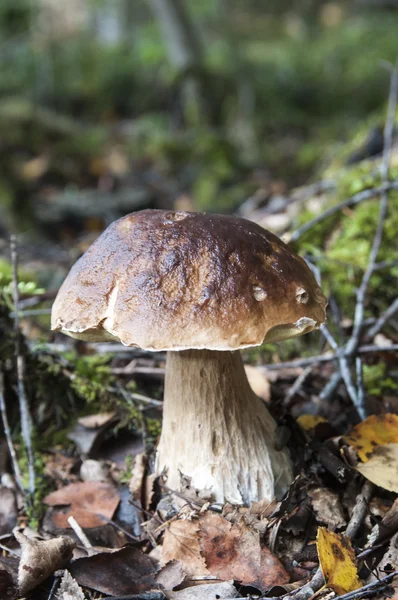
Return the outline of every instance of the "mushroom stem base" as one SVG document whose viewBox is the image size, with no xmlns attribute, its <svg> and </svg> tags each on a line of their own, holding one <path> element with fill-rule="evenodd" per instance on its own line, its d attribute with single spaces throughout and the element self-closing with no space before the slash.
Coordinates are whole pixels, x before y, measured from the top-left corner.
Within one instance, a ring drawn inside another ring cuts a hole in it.
<svg viewBox="0 0 398 600">
<path fill-rule="evenodd" d="M 286 450 L 279 451 L 275 449 L 275 423 L 262 401 L 255 396 L 249 385 L 239 352 L 224 352 L 205 350 L 188 350 L 177 352 L 168 352 L 165 387 L 163 429 L 157 452 L 156 466 L 158 472 L 166 472 L 168 487 L 179 490 L 181 486 L 181 475 L 189 478 L 193 487 L 199 490 L 208 490 L 216 502 L 230 502 L 236 504 L 247 504 L 264 499 L 271 501 L 275 496 L 280 498 L 292 480 L 291 462 Z"/>
</svg>

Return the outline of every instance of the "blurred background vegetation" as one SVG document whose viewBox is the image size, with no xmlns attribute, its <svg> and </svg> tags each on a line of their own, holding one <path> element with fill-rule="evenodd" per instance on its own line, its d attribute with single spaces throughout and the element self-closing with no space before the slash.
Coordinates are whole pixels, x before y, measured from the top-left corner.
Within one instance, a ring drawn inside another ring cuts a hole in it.
<svg viewBox="0 0 398 600">
<path fill-rule="evenodd" d="M 377 159 L 381 152 L 391 68 L 398 54 L 398 1 L 392 0 L 323 1 L 319 0 L 106 0 L 1 0 L 0 11 L 0 252 L 8 253 L 8 233 L 19 233 L 21 260 L 38 288 L 56 290 L 70 265 L 110 221 L 140 208 L 172 208 L 237 213 L 253 219 L 282 236 L 333 203 L 380 182 Z M 352 307 L 354 293 L 366 265 L 378 212 L 376 199 L 328 220 L 301 238 L 294 248 L 313 259 L 322 270 L 326 292 L 332 289 L 344 312 Z M 396 295 L 398 210 L 389 215 L 380 259 L 392 262 L 392 268 L 374 277 L 373 290 L 383 285 L 383 298 L 375 298 L 371 313 L 386 308 Z M 314 194 L 292 192 L 296 187 L 323 180 L 324 184 Z M 392 155 L 391 177 L 398 177 L 398 153 Z M 6 269 L 0 267 L 4 283 L 8 284 Z M 398 209 L 398 193 L 391 203 Z"/>
</svg>

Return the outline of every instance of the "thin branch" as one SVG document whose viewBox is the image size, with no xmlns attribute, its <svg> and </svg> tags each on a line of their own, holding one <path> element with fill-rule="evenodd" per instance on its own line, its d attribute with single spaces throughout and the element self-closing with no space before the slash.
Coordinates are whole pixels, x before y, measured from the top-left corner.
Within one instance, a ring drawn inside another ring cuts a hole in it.
<svg viewBox="0 0 398 600">
<path fill-rule="evenodd" d="M 319 215 L 308 221 L 299 228 L 292 232 L 289 238 L 289 242 L 295 242 L 305 233 L 313 227 L 338 212 L 345 208 L 355 206 L 364 201 L 372 199 L 393 190 L 398 190 L 398 181 L 394 180 L 374 188 L 364 190 L 337 204 L 327 209 Z"/>
<path fill-rule="evenodd" d="M 387 322 L 398 310 L 398 296 L 392 303 L 388 309 L 382 314 L 373 326 L 369 329 L 368 334 L 369 338 L 374 338 L 374 336 L 378 334 Z"/>
<path fill-rule="evenodd" d="M 25 492 L 22 483 L 22 477 L 19 466 L 15 449 L 13 442 L 7 414 L 4 391 L 5 390 L 4 381 L 4 375 L 0 364 L 0 409 L 2 417 L 4 432 L 6 439 L 11 459 L 12 468 L 15 476 L 16 483 L 23 496 Z"/>
<path fill-rule="evenodd" d="M 27 455 L 28 461 L 28 471 L 29 475 L 28 490 L 32 498 L 35 491 L 35 481 L 34 456 L 32 438 L 32 425 L 28 402 L 26 394 L 24 380 L 25 362 L 21 350 L 18 309 L 19 305 L 18 277 L 17 268 L 18 261 L 15 235 L 11 236 L 10 243 L 12 269 L 13 291 L 13 298 L 15 309 L 14 325 L 15 333 L 15 349 L 17 368 L 17 383 L 21 423 L 21 432 Z"/>
<path fill-rule="evenodd" d="M 353 331 L 350 339 L 346 346 L 347 351 L 352 355 L 358 346 L 364 319 L 364 308 L 365 300 L 370 280 L 373 274 L 375 265 L 382 241 L 383 232 L 388 210 L 388 195 L 387 190 L 384 190 L 381 195 L 379 218 L 369 258 L 368 265 L 363 276 L 361 284 L 357 292 L 357 298 L 354 317 Z M 388 183 L 390 160 L 395 117 L 398 92 L 398 61 L 397 61 L 391 80 L 387 117 L 384 133 L 384 139 L 383 160 L 380 168 L 383 183 L 386 187 Z"/>
<path fill-rule="evenodd" d="M 278 370 L 286 368 L 295 368 L 306 367 L 318 363 L 323 363 L 332 361 L 338 359 L 346 353 L 343 348 L 336 353 L 332 353 L 310 357 L 293 361 L 289 361 L 277 363 L 270 363 L 257 368 L 261 370 L 264 369 L 265 372 L 269 370 Z M 387 352 L 398 352 L 398 344 L 392 344 L 389 346 L 364 345 L 357 348 L 357 353 L 362 354 L 376 352 L 374 353 Z"/>
</svg>

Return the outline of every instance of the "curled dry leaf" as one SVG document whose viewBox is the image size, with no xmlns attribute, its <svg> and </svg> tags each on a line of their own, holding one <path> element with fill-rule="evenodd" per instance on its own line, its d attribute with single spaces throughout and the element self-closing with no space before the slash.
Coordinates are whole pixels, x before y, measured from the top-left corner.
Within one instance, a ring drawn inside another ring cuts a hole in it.
<svg viewBox="0 0 398 600">
<path fill-rule="evenodd" d="M 362 584 L 358 576 L 355 554 L 351 544 L 350 539 L 346 536 L 329 531 L 325 528 L 319 527 L 317 535 L 317 549 L 321 568 L 326 581 L 327 586 L 337 593 L 342 595 L 348 592 L 358 589 Z"/>
<path fill-rule="evenodd" d="M 52 514 L 52 519 L 55 525 L 60 528 L 70 528 L 67 518 L 73 516 L 82 528 L 91 528 L 104 525 L 104 521 L 101 516 L 111 519 L 119 503 L 120 496 L 116 488 L 112 485 L 107 483 L 101 482 L 86 481 L 72 484 L 51 493 L 44 498 L 44 502 L 50 506 L 62 506 L 66 508 Z"/>
<path fill-rule="evenodd" d="M 362 422 L 355 426 L 350 434 L 344 438 L 346 442 L 355 448 L 359 457 L 363 462 L 367 462 L 374 451 L 379 447 L 387 444 L 398 443 L 398 415 L 389 413 L 382 415 L 372 415 Z"/>
<path fill-rule="evenodd" d="M 36 540 L 30 539 L 16 530 L 14 534 L 21 547 L 22 552 L 18 570 L 18 585 L 19 591 L 22 596 L 26 594 L 33 589 L 57 570 L 65 566 L 71 558 L 75 544 L 71 538 L 65 537 L 60 537 L 49 540 Z"/>
<path fill-rule="evenodd" d="M 56 596 L 58 600 L 85 600 L 85 597 L 83 591 L 76 581 L 66 569 L 57 592 L 57 596 Z"/>
<path fill-rule="evenodd" d="M 398 443 L 392 443 L 379 447 L 373 452 L 368 461 L 357 465 L 356 469 L 371 482 L 389 491 L 398 493 Z"/>
<path fill-rule="evenodd" d="M 308 494 L 311 499 L 312 506 L 316 514 L 318 521 L 326 524 L 330 529 L 335 529 L 346 524 L 342 506 L 338 494 L 327 488 L 316 488 L 308 492 Z"/>
<path fill-rule="evenodd" d="M 227 600 L 235 598 L 238 594 L 236 589 L 233 585 L 232 581 L 212 584 L 205 584 L 198 586 L 190 587 L 180 591 L 167 593 L 167 598 L 170 600 L 209 600 L 222 599 Z"/>
<path fill-rule="evenodd" d="M 176 521 L 172 522 L 165 536 L 163 548 L 164 552 L 163 556 L 164 560 L 178 559 L 182 562 L 188 575 L 213 575 L 224 581 L 233 579 L 245 585 L 251 585 L 263 591 L 277 584 L 283 584 L 289 580 L 289 576 L 278 559 L 265 546 L 261 547 L 258 532 L 251 530 L 243 523 L 232 524 L 218 514 L 209 511 L 201 515 L 197 521 Z"/>
</svg>

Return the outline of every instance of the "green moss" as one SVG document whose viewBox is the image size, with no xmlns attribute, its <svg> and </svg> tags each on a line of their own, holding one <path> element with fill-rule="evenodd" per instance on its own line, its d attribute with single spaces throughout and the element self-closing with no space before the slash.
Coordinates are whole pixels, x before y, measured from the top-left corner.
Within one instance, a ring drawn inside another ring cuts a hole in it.
<svg viewBox="0 0 398 600">
<path fill-rule="evenodd" d="M 386 364 L 382 363 L 374 365 L 363 365 L 363 371 L 364 385 L 367 392 L 368 393 L 375 396 L 380 396 L 384 394 L 396 394 L 398 390 L 398 381 L 396 377 L 394 378 L 389 374 L 389 370 Z"/>
<path fill-rule="evenodd" d="M 109 366 L 110 356 L 104 355 L 81 356 L 73 353 L 66 353 L 65 358 L 72 364 L 74 376 L 71 381 L 71 387 L 78 396 L 91 404 L 100 403 L 102 410 L 105 404 L 110 401 L 110 397 L 109 388 L 115 381 Z"/>
</svg>

